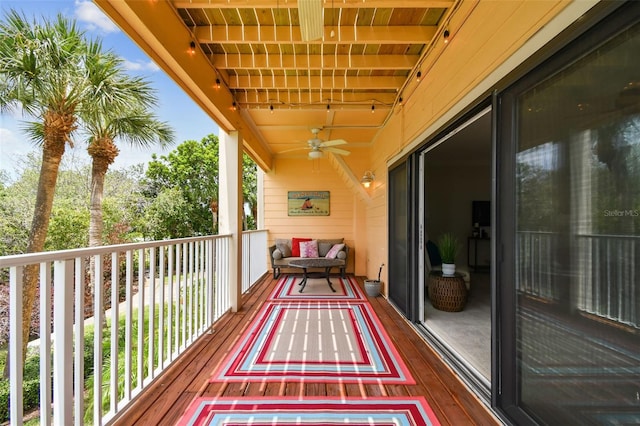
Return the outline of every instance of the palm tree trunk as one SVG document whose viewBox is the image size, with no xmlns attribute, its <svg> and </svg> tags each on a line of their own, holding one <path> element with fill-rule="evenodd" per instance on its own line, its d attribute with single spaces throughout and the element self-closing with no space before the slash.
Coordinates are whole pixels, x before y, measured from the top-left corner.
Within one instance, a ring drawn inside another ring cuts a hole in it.
<svg viewBox="0 0 640 426">
<path fill-rule="evenodd" d="M 104 180 L 109 167 L 114 161 L 119 152 L 117 148 L 110 138 L 100 138 L 92 142 L 88 148 L 88 152 L 92 159 L 92 176 L 90 206 L 89 246 L 94 247 L 102 245 L 103 221 L 102 206 L 103 202 Z M 96 277 L 94 276 L 95 272 L 95 260 L 93 256 L 90 259 L 90 283 L 89 287 L 90 295 L 93 296 L 95 292 Z M 102 309 L 102 307 L 94 307 L 94 313 L 96 309 Z"/>
<path fill-rule="evenodd" d="M 43 251 L 47 234 L 59 168 L 60 163 L 63 156 L 70 131 L 66 133 L 52 127 L 51 121 L 60 122 L 52 119 L 51 114 L 47 114 L 45 118 L 45 139 L 43 147 L 43 156 L 38 185 L 34 214 L 26 252 L 34 253 Z M 31 316 L 34 308 L 34 303 L 38 287 L 39 277 L 39 265 L 29 265 L 24 269 L 23 284 L 22 329 L 23 333 L 23 360 L 26 360 L 27 347 L 30 335 Z M 74 119 L 70 117 L 70 126 L 68 117 L 59 118 L 68 128 L 72 128 Z"/>
</svg>

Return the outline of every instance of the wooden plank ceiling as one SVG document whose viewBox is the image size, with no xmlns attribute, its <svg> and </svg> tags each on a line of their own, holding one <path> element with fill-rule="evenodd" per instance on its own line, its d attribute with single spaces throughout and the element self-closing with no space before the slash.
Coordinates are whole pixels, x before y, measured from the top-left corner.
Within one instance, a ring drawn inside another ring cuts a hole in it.
<svg viewBox="0 0 640 426">
<path fill-rule="evenodd" d="M 275 155 L 300 148 L 300 154 L 304 156 L 311 128 L 322 128 L 319 139 L 345 139 L 348 143 L 345 149 L 367 146 L 401 100 L 403 92 L 410 89 L 422 62 L 436 39 L 441 37 L 454 4 L 454 0 L 182 0 L 171 2 L 177 14 L 192 35 L 195 46 L 209 61 L 213 71 L 212 80 L 219 84 L 221 90 L 228 90 L 243 118 Z M 303 41 L 298 2 L 321 2 L 322 12 L 316 19 L 323 20 L 322 38 Z"/>
</svg>

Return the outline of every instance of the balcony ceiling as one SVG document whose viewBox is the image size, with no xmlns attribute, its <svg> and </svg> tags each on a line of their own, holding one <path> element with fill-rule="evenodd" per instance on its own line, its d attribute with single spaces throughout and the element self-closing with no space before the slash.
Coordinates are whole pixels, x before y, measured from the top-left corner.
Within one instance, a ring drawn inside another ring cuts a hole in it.
<svg viewBox="0 0 640 426">
<path fill-rule="evenodd" d="M 319 139 L 345 139 L 349 144 L 340 147 L 347 149 L 368 146 L 396 107 L 404 93 L 411 90 L 421 65 L 436 39 L 441 38 L 455 0 L 189 0 L 158 2 L 96 0 L 97 4 L 194 97 L 225 131 L 240 130 L 253 155 L 270 159 L 275 155 L 306 155 L 307 140 L 312 137 L 310 128 L 323 128 Z M 307 28 L 298 6 L 305 1 L 318 4 L 319 14 L 310 16 L 310 23 L 321 21 L 320 38 L 303 41 L 301 27 Z M 195 45 L 194 52 L 186 54 L 192 41 Z M 271 160 L 261 162 L 268 169 Z"/>
</svg>

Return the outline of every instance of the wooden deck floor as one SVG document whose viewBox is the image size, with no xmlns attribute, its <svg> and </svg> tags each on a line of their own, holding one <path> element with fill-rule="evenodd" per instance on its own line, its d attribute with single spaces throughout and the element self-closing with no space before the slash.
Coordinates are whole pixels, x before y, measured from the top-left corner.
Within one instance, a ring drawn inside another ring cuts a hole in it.
<svg viewBox="0 0 640 426">
<path fill-rule="evenodd" d="M 248 325 L 277 282 L 268 274 L 244 296 L 242 311 L 235 313 L 228 313 L 216 324 L 214 333 L 201 338 L 153 385 L 141 395 L 134 405 L 121 416 L 115 424 L 120 425 L 166 425 L 175 424 L 195 396 L 226 396 L 241 397 L 264 396 L 349 396 L 353 397 L 382 396 L 424 396 L 442 425 L 495 425 L 499 424 L 482 403 L 472 394 L 383 297 L 368 299 L 416 381 L 416 385 L 363 385 L 308 383 L 209 383 L 209 377 Z M 357 280 L 362 288 L 362 278 Z"/>
</svg>

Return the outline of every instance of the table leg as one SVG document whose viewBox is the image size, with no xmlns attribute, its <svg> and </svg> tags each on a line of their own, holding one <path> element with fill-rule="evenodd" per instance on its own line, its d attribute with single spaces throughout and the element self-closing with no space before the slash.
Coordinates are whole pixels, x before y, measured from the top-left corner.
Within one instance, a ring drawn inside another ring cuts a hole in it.
<svg viewBox="0 0 640 426">
<path fill-rule="evenodd" d="M 299 284 L 301 287 L 299 291 L 301 293 L 302 293 L 307 282 L 307 269 L 305 268 L 303 268 L 303 279 Z"/>
<path fill-rule="evenodd" d="M 325 268 L 325 273 L 326 279 L 330 288 L 333 291 L 331 292 L 336 292 L 336 291 L 333 287 L 329 277 L 330 275 L 330 271 L 332 267 L 329 267 Z"/>
</svg>

